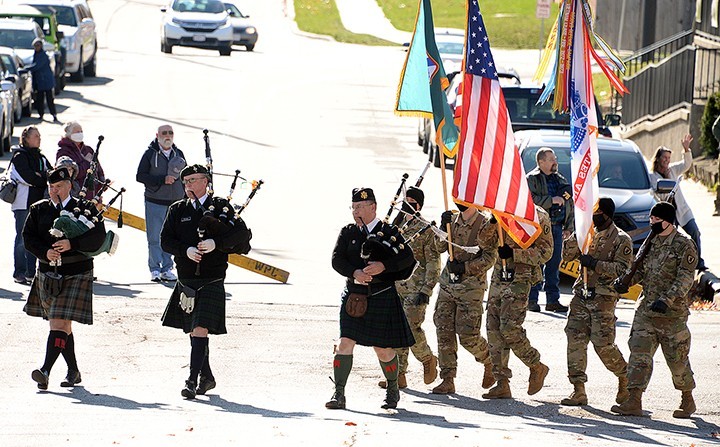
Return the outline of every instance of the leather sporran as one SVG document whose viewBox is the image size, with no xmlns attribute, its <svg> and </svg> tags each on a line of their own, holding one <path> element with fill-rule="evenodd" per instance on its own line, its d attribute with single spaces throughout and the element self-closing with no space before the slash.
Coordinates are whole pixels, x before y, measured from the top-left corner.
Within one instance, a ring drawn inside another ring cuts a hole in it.
<svg viewBox="0 0 720 447">
<path fill-rule="evenodd" d="M 347 298 L 345 305 L 345 309 L 348 314 L 352 317 L 358 318 L 364 316 L 367 310 L 368 303 L 367 302 L 368 297 L 367 294 L 361 293 L 350 293 Z"/>
<path fill-rule="evenodd" d="M 180 291 L 179 304 L 182 310 L 188 314 L 192 313 L 195 307 L 196 292 L 197 291 L 193 289 L 184 285 L 180 284 Z"/>
<path fill-rule="evenodd" d="M 63 276 L 55 272 L 45 272 L 45 280 L 43 283 L 43 288 L 45 292 L 49 295 L 54 297 L 59 296 L 62 290 L 63 284 Z"/>
</svg>

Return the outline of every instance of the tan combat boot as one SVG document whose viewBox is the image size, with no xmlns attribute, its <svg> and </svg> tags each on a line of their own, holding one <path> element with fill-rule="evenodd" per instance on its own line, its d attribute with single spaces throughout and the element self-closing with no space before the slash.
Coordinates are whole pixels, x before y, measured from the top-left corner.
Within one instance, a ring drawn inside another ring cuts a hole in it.
<svg viewBox="0 0 720 447">
<path fill-rule="evenodd" d="M 616 397 L 616 403 L 621 404 L 629 398 L 629 393 L 627 388 L 628 382 L 627 376 L 619 376 L 618 379 L 618 391 Z"/>
<path fill-rule="evenodd" d="M 588 401 L 585 389 L 584 383 L 580 382 L 581 383 L 574 383 L 574 390 L 569 397 L 561 400 L 561 405 L 568 406 L 578 406 L 587 405 Z"/>
<path fill-rule="evenodd" d="M 549 368 L 541 362 L 539 362 L 534 365 L 530 367 L 530 372 L 528 390 L 528 395 L 533 395 L 540 391 L 544 384 L 544 381 L 549 372 Z"/>
<path fill-rule="evenodd" d="M 407 384 L 406 375 L 402 373 L 398 375 L 398 387 L 399 389 L 403 389 L 407 388 Z M 386 380 L 382 380 L 378 382 L 378 386 L 384 389 L 388 388 L 387 387 L 387 382 Z"/>
<path fill-rule="evenodd" d="M 512 397 L 511 391 L 509 385 L 509 380 L 505 378 L 500 378 L 497 382 L 496 386 L 492 388 L 486 393 L 481 396 L 485 399 L 511 399 Z"/>
<path fill-rule="evenodd" d="M 431 393 L 436 394 L 451 394 L 455 393 L 454 378 L 450 377 L 451 378 L 444 378 L 441 384 L 432 389 Z"/>
<path fill-rule="evenodd" d="M 628 389 L 629 395 L 628 399 L 621 404 L 612 406 L 610 411 L 626 416 L 643 416 L 642 405 L 642 393 L 643 391 L 638 388 L 631 388 L 633 389 Z"/>
<path fill-rule="evenodd" d="M 488 362 L 484 364 L 484 374 L 482 384 L 482 388 L 488 389 L 494 385 L 496 381 L 492 372 L 492 364 L 489 360 Z"/>
<path fill-rule="evenodd" d="M 437 367 L 438 363 L 437 357 L 432 354 L 429 360 L 423 361 L 424 377 L 424 383 L 429 384 L 433 383 L 436 379 L 438 375 Z"/>
<path fill-rule="evenodd" d="M 679 408 L 674 411 L 672 416 L 675 418 L 689 418 L 696 410 L 696 406 L 692 394 L 692 390 L 682 391 L 682 399 Z"/>
</svg>

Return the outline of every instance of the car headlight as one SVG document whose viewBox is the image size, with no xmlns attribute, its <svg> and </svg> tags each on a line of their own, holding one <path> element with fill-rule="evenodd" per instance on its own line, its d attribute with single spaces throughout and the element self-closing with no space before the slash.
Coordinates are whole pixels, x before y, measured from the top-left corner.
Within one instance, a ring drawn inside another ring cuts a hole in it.
<svg viewBox="0 0 720 447">
<path fill-rule="evenodd" d="M 77 50 L 77 42 L 75 38 L 73 37 L 63 37 L 62 41 L 63 45 L 66 49 L 70 51 L 74 51 Z"/>
<path fill-rule="evenodd" d="M 183 25 L 183 21 L 181 19 L 174 17 L 172 18 L 172 22 L 180 26 L 182 26 Z"/>
<path fill-rule="evenodd" d="M 223 20 L 222 21 L 218 23 L 218 27 L 223 27 L 227 25 L 229 20 L 225 19 Z"/>
<path fill-rule="evenodd" d="M 256 33 L 256 29 L 255 28 L 251 26 L 246 28 L 246 33 L 249 34 L 254 34 Z"/>
<path fill-rule="evenodd" d="M 636 222 L 648 222 L 649 220 L 649 210 L 644 212 L 640 212 L 628 213 L 628 216 L 634 220 Z"/>
</svg>

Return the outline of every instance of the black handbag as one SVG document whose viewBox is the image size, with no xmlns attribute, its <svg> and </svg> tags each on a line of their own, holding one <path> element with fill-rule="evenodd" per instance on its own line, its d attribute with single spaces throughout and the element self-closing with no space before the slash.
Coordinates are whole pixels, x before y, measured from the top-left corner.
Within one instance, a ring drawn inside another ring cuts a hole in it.
<svg viewBox="0 0 720 447">
<path fill-rule="evenodd" d="M 0 199 L 8 203 L 12 203 L 16 200 L 18 182 L 10 178 L 8 173 L 8 176 L 0 178 Z M 12 158 L 6 171 L 9 173 L 12 162 Z"/>
</svg>

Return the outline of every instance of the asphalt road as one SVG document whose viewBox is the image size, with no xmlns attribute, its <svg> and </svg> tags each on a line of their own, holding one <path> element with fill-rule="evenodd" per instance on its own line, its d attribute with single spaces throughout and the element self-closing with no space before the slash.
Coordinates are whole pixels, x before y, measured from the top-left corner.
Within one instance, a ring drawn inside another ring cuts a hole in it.
<svg viewBox="0 0 720 447">
<path fill-rule="evenodd" d="M 252 257 L 291 272 L 286 286 L 232 266 L 228 276 L 228 336 L 211 338 L 211 351 L 219 388 L 197 401 L 184 401 L 178 394 L 188 371 L 189 343 L 179 331 L 161 327 L 159 320 L 171 289 L 149 281 L 144 234 L 131 228 L 118 229 L 122 241 L 116 256 L 98 258 L 94 326 L 74 326 L 83 384 L 71 391 L 57 386 L 65 371 L 62 359 L 54 368 L 49 392 L 38 393 L 29 373 L 42 362 L 48 323 L 21 313 L 26 288 L 7 281 L 0 287 L 0 314 L 5 324 L 0 352 L 0 377 L 6 378 L 0 404 L 3 421 L 2 446 L 178 445 L 260 443 L 267 445 L 369 445 L 388 444 L 445 445 L 717 445 L 712 433 L 720 432 L 720 394 L 715 383 L 718 367 L 717 329 L 720 313 L 694 311 L 690 321 L 693 340 L 691 359 L 696 374 L 698 414 L 693 420 L 673 420 L 671 414 L 679 400 L 661 355 L 656 356 L 655 375 L 645 396 L 646 418 L 622 418 L 610 414 L 616 381 L 590 352 L 589 406 L 581 409 L 556 405 L 572 389 L 565 376 L 565 339 L 561 314 L 528 314 L 527 331 L 551 369 L 546 388 L 531 398 L 525 394 L 528 370 L 512 357 L 514 401 L 492 402 L 481 399 L 482 368 L 462 350 L 456 396 L 433 396 L 422 382 L 420 364 L 414 361 L 399 411 L 380 410 L 383 392 L 375 386 L 381 372 L 370 349 L 358 348 L 348 388 L 348 411 L 327 411 L 323 405 L 331 393 L 331 356 L 337 333 L 337 306 L 342 280 L 330 267 L 330 254 L 339 228 L 350 221 L 350 190 L 358 185 L 374 187 L 382 214 L 405 171 L 413 182 L 426 163 L 415 141 L 415 120 L 392 115 L 399 73 L 405 54 L 401 49 L 345 45 L 293 33 L 293 25 L 282 16 L 282 0 L 248 1 L 247 8 L 261 33 L 255 52 L 236 51 L 228 58 L 214 52 L 176 47 L 170 56 L 159 52 L 160 3 L 109 0 L 91 3 L 99 28 L 98 78 L 72 85 L 57 99 L 61 121 L 80 120 L 91 145 L 104 134 L 100 158 L 108 177 L 128 189 L 123 208 L 137 215 L 143 215 L 142 186 L 133 180 L 139 158 L 161 122 L 172 123 L 178 144 L 192 163 L 204 163 L 203 128 L 209 129 L 216 172 L 240 170 L 247 179 L 263 179 L 266 183 L 243 215 L 254 233 Z M 443 207 L 440 171 L 432 168 L 425 179 L 426 215 L 437 219 Z M 8 236 L 0 248 L 0 264 L 7 279 L 12 268 L 13 216 L 5 206 L 0 212 L 0 233 Z M 621 302 L 618 312 L 618 344 L 626 355 L 633 302 Z M 40 124 L 44 150 L 52 160 L 62 127 L 47 122 Z M 720 228 L 703 214 L 700 229 L 714 242 Z M 218 177 L 215 190 L 226 195 L 230 180 Z M 248 189 L 238 189 L 235 199 L 244 202 Z M 428 338 L 436 343 L 431 322 L 427 322 Z M 720 265 L 711 247 L 711 265 Z M 705 198 L 699 189 L 692 200 Z"/>
</svg>

